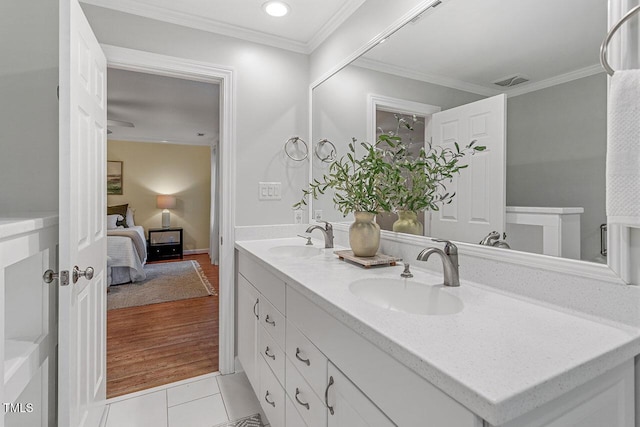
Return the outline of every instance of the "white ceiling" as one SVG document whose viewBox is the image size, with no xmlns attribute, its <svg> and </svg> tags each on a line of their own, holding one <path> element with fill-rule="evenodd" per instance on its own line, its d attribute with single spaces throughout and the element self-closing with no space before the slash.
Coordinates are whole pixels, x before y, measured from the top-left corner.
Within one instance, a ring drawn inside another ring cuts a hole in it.
<svg viewBox="0 0 640 427">
<path fill-rule="evenodd" d="M 85 3 L 186 26 L 304 53 L 310 53 L 366 0 L 285 0 L 291 10 L 287 16 L 279 18 L 272 17 L 263 12 L 262 5 L 268 0 L 80 0 Z"/>
<path fill-rule="evenodd" d="M 165 142 L 198 145 L 211 145 L 218 142 L 219 130 L 219 85 L 109 68 L 107 74 L 107 119 L 134 123 L 135 128 L 110 126 L 112 133 L 107 138 L 114 140 L 152 142 Z M 204 136 L 197 135 L 204 132 Z"/>
<path fill-rule="evenodd" d="M 364 66 L 463 89 L 486 95 L 505 91 L 491 82 L 520 72 L 527 75 L 532 81 L 513 87 L 513 91 L 552 81 L 560 83 L 559 79 L 592 74 L 603 71 L 598 65 L 599 46 L 607 32 L 607 2 L 603 0 L 444 0 L 441 5 L 428 11 L 414 23 L 409 23 L 386 41 L 368 52 L 358 64 Z"/>
</svg>

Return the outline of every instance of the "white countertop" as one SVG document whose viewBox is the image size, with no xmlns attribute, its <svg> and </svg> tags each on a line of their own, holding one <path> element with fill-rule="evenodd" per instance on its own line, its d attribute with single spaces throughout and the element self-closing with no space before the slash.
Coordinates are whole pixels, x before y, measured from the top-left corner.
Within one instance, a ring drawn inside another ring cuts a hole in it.
<svg viewBox="0 0 640 427">
<path fill-rule="evenodd" d="M 462 300 L 464 307 L 459 313 L 447 315 L 418 315 L 392 311 L 369 304 L 350 293 L 349 282 L 367 277 L 401 278 L 402 266 L 367 269 L 339 260 L 329 248 L 313 258 L 287 258 L 273 255 L 268 249 L 276 246 L 305 245 L 301 238 L 236 241 L 237 250 L 266 261 L 285 282 L 427 380 L 492 424 L 498 425 L 513 419 L 565 393 L 640 353 L 640 330 L 564 311 L 555 307 L 513 295 L 503 294 L 493 289 L 463 280 L 460 287 L 442 289 Z M 411 261 L 414 281 L 435 285 L 442 284 L 442 278 L 418 267 L 420 261 Z M 313 246 L 324 247 L 316 239 Z"/>
<path fill-rule="evenodd" d="M 51 226 L 58 224 L 58 212 L 34 212 L 30 213 L 0 214 L 0 239 L 1 239 Z"/>
</svg>

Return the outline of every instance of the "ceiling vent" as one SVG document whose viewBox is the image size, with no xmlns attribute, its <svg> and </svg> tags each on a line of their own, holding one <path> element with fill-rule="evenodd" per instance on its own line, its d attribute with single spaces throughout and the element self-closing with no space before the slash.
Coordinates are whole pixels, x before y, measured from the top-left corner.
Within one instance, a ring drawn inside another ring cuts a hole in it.
<svg viewBox="0 0 640 427">
<path fill-rule="evenodd" d="M 530 80 L 527 76 L 520 74 L 515 75 L 511 76 L 494 81 L 493 84 L 503 87 L 512 87 L 522 83 L 524 83 Z"/>
</svg>

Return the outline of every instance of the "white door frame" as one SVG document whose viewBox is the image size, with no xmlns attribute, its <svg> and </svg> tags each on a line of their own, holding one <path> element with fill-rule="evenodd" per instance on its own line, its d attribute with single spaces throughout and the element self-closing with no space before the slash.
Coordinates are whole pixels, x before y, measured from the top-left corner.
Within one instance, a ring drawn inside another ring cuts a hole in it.
<svg viewBox="0 0 640 427">
<path fill-rule="evenodd" d="M 441 111 L 441 107 L 424 103 L 370 93 L 367 96 L 367 127 L 366 129 L 367 141 L 377 141 L 377 125 L 376 114 L 378 110 L 408 115 L 414 115 L 421 116 L 425 118 L 424 136 L 425 146 L 432 136 L 431 123 L 431 116 Z M 431 227 L 430 212 L 425 210 L 423 216 L 424 227 L 423 234 L 426 236 L 431 236 Z"/>
<path fill-rule="evenodd" d="M 215 64 L 108 45 L 101 45 L 108 61 L 106 66 L 113 68 L 141 72 L 209 83 L 220 84 L 220 135 L 218 149 L 220 204 L 217 212 L 220 226 L 219 299 L 219 369 L 221 374 L 234 373 L 235 332 L 234 246 L 236 166 L 235 121 L 235 74 L 233 69 Z"/>
<path fill-rule="evenodd" d="M 376 141 L 376 111 L 380 110 L 410 115 L 414 114 L 426 117 L 441 111 L 441 107 L 433 105 L 375 94 L 368 94 L 367 99 L 367 141 Z M 425 142 L 430 136 L 430 125 L 425 122 Z"/>
</svg>

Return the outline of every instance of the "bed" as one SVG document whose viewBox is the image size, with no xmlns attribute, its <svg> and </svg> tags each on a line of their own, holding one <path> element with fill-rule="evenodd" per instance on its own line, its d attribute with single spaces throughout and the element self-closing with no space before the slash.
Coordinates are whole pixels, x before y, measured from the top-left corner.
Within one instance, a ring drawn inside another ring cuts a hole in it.
<svg viewBox="0 0 640 427">
<path fill-rule="evenodd" d="M 145 279 L 146 275 L 143 267 L 147 259 L 147 250 L 146 245 L 145 232 L 143 227 L 133 225 L 132 213 L 131 217 L 127 216 L 128 221 L 131 225 L 127 227 L 110 224 L 110 215 L 108 215 L 107 245 L 108 265 L 108 285 L 114 285 L 140 281 Z"/>
</svg>

